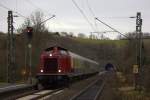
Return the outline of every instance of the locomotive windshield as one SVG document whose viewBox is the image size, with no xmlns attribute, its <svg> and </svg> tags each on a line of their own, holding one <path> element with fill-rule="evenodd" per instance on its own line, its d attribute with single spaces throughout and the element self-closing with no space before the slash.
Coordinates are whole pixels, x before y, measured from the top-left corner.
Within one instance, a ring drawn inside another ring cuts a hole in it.
<svg viewBox="0 0 150 100">
<path fill-rule="evenodd" d="M 44 71 L 47 72 L 51 71 L 52 72 L 57 72 L 58 62 L 57 64 L 57 59 L 55 58 L 46 58 L 44 61 Z"/>
</svg>

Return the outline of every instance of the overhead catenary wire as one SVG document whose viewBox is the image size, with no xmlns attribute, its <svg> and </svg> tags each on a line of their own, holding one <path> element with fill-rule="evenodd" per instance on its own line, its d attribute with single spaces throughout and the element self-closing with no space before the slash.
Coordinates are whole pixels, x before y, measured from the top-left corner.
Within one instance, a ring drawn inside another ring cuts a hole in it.
<svg viewBox="0 0 150 100">
<path fill-rule="evenodd" d="M 94 23 L 95 25 L 96 31 L 99 31 L 98 26 L 95 19 L 95 14 L 90 5 L 88 0 L 86 0 L 87 6 L 94 19 Z M 99 36 L 99 33 L 98 34 Z"/>
<path fill-rule="evenodd" d="M 16 6 L 15 10 L 17 13 L 18 7 L 18 0 L 16 0 Z"/>
<path fill-rule="evenodd" d="M 89 9 L 89 10 L 93 16 L 95 20 L 95 25 L 97 29 L 98 30 L 96 22 L 96 20 L 100 21 L 100 22 L 113 30 L 115 31 L 113 32 L 117 32 L 125 37 L 129 38 L 129 37 L 123 34 L 110 26 L 97 18 L 96 18 L 94 13 L 88 1 L 89 0 L 85 0 L 87 1 L 87 5 Z M 124 17 L 126 16 L 122 17 L 124 16 L 120 17 L 122 16 L 118 17 L 107 17 L 110 18 L 135 18 L 135 16 L 129 17 Z M 104 18 L 105 18 L 105 17 L 104 16 Z"/>
<path fill-rule="evenodd" d="M 73 3 L 83 16 L 86 21 L 87 21 L 90 26 L 92 30 L 95 30 L 92 24 L 87 17 L 83 11 L 78 5 L 75 1 L 76 0 L 72 0 Z"/>
<path fill-rule="evenodd" d="M 105 25 L 114 31 L 118 33 L 127 38 L 129 38 L 129 37 L 123 34 L 114 28 L 104 22 L 99 19 L 95 17 L 95 19 L 99 21 L 101 23 Z"/>
<path fill-rule="evenodd" d="M 30 0 L 24 0 L 33 7 L 33 6 L 38 9 L 45 12 L 49 17 L 50 15 L 50 17 L 40 23 L 39 25 L 41 25 L 51 19 L 57 16 L 53 14 L 52 14 L 45 10 L 35 4 Z"/>
<path fill-rule="evenodd" d="M 40 25 L 41 25 L 47 21 L 55 17 L 55 15 L 54 15 L 49 18 L 40 23 Z"/>
<path fill-rule="evenodd" d="M 9 11 L 12 11 L 22 17 L 26 19 L 28 19 L 28 17 L 26 17 L 20 13 L 11 9 L 0 3 L 0 7 L 1 7 Z"/>
<path fill-rule="evenodd" d="M 88 0 L 86 0 L 87 6 L 93 17 L 95 17 L 95 14 L 92 9 L 90 5 Z"/>
<path fill-rule="evenodd" d="M 25 0 L 28 4 L 32 5 L 32 8 L 34 5 L 35 8 L 40 9 L 42 9 L 29 0 Z"/>
<path fill-rule="evenodd" d="M 52 18 L 54 18 L 58 23 L 60 26 L 63 26 L 63 24 L 61 24 L 61 22 L 58 20 L 58 16 L 55 15 L 55 14 L 49 13 L 49 12 L 43 9 L 40 7 L 38 5 L 34 4 L 31 0 L 25 0 L 28 4 L 30 4 L 31 6 L 33 6 L 38 9 L 45 12 L 47 15 L 50 15 L 51 17 L 44 21 L 44 22 Z M 66 31 L 67 29 L 64 29 Z M 43 24 L 43 22 L 41 24 Z M 55 24 L 52 24 L 55 25 Z M 55 17 L 55 18 L 54 17 Z"/>
<path fill-rule="evenodd" d="M 33 7 L 33 6 L 38 9 L 45 12 L 46 13 L 48 13 L 48 15 L 52 16 L 54 15 L 45 10 L 35 4 L 30 0 L 24 0 Z"/>
<path fill-rule="evenodd" d="M 132 17 L 126 16 L 112 16 L 110 17 L 104 16 L 99 18 L 110 19 L 124 19 L 135 18 L 135 16 L 130 16 Z"/>
<path fill-rule="evenodd" d="M 7 7 L 6 6 L 0 3 L 0 7 L 4 8 L 5 9 L 9 11 L 11 11 L 17 14 L 17 15 L 15 15 L 13 17 L 19 17 L 19 16 L 25 19 L 29 19 L 28 17 L 26 17 L 23 15 L 22 14 Z M 15 31 L 17 31 L 13 25 L 13 28 Z M 20 15 L 18 16 L 18 15 Z"/>
<path fill-rule="evenodd" d="M 7 7 L 0 3 L 0 6 L 5 9 L 10 10 L 11 10 L 11 9 Z"/>
</svg>

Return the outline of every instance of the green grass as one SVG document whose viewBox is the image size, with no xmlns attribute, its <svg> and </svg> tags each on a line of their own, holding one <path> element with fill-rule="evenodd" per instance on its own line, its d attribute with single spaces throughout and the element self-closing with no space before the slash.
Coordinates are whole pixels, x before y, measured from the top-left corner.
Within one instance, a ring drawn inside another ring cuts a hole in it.
<svg viewBox="0 0 150 100">
<path fill-rule="evenodd" d="M 79 38 L 75 38 L 75 40 L 82 43 L 86 43 L 97 44 L 116 44 L 118 46 L 124 46 L 127 42 L 128 44 L 128 40 L 101 40 L 93 39 L 89 39 L 85 38 L 87 39 Z"/>
</svg>

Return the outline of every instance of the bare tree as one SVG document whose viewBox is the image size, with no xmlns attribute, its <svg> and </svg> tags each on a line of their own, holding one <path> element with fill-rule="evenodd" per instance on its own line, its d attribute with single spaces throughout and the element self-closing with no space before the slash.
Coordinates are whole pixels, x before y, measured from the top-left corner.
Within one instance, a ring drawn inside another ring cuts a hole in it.
<svg viewBox="0 0 150 100">
<path fill-rule="evenodd" d="M 17 29 L 17 32 L 20 33 L 24 32 L 24 30 L 25 30 L 27 26 L 32 26 L 31 21 L 30 19 L 26 19 L 23 24 L 22 24 L 20 28 Z"/>
<path fill-rule="evenodd" d="M 33 22 L 33 27 L 35 32 L 43 32 L 47 31 L 47 30 L 45 26 L 46 25 L 42 23 L 44 19 L 44 15 L 43 12 L 39 11 L 37 11 L 32 14 L 31 15 L 31 19 L 30 17 L 32 24 Z"/>
<path fill-rule="evenodd" d="M 24 23 L 22 25 L 17 31 L 20 33 L 24 31 L 25 30 L 27 26 L 32 26 L 34 30 L 34 32 L 39 33 L 43 32 L 48 31 L 46 28 L 44 23 L 42 23 L 44 20 L 44 16 L 43 12 L 42 12 L 38 10 L 34 12 L 33 12 L 28 19 L 25 19 Z"/>
</svg>

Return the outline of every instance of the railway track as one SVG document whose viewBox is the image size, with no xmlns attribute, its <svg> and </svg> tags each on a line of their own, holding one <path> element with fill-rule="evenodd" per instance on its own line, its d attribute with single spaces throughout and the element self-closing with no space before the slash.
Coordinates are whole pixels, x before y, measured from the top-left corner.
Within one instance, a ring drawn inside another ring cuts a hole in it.
<svg viewBox="0 0 150 100">
<path fill-rule="evenodd" d="M 64 91 L 61 89 L 56 89 L 54 90 L 46 90 L 34 91 L 25 95 L 21 97 L 21 96 L 18 98 L 14 98 L 17 100 L 43 100 L 44 98 L 44 100 L 48 98 L 53 94 L 57 94 L 55 93 L 60 92 Z"/>
<path fill-rule="evenodd" d="M 99 79 L 95 81 L 89 85 L 84 89 L 78 93 L 78 94 L 73 96 L 70 100 L 96 100 L 100 97 L 105 85 L 105 81 L 101 80 L 103 79 Z"/>
<path fill-rule="evenodd" d="M 52 94 L 56 94 L 59 93 L 63 91 L 64 87 L 56 88 L 58 89 L 46 90 L 36 90 L 35 91 L 34 86 L 29 86 L 31 87 L 26 87 L 17 89 L 16 91 L 16 88 L 14 92 L 14 90 L 6 92 L 5 94 L 5 92 L 2 94 L 0 95 L 5 95 L 3 94 L 7 95 L 2 98 L 0 96 L 1 100 L 35 100 L 39 99 L 44 100 L 46 99 L 49 100 L 50 97 L 54 95 Z M 102 80 L 103 79 L 98 78 L 98 79 L 88 86 L 77 95 L 73 98 L 70 100 L 84 100 L 82 99 L 77 99 L 77 98 L 82 97 L 80 96 L 84 94 L 85 96 L 85 93 L 89 93 L 91 92 L 98 95 L 98 93 L 99 95 L 102 89 L 103 91 L 104 83 Z M 106 72 L 101 72 L 103 73 L 99 73 L 99 76 L 103 75 Z M 87 98 L 91 98 L 89 94 L 87 97 Z M 84 99 L 87 100 L 93 100 L 93 99 Z M 97 100 L 95 98 L 94 100 Z M 96 89 L 96 93 L 95 91 Z M 95 92 L 92 92 L 93 91 Z"/>
<path fill-rule="evenodd" d="M 45 97 L 52 94 L 56 92 L 60 92 L 63 88 L 61 87 L 56 89 L 48 90 L 42 90 L 44 89 L 39 90 L 35 90 L 34 85 L 33 86 L 19 87 L 19 88 L 14 86 L 8 90 L 8 88 L 7 86 L 5 91 L 5 87 L 2 92 L 1 90 L 0 96 L 0 100 L 37 100 L 42 98 L 46 98 Z"/>
</svg>

